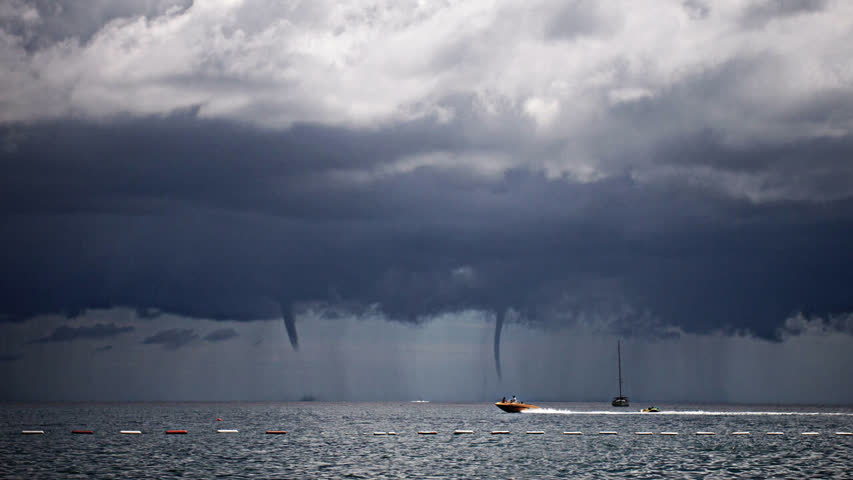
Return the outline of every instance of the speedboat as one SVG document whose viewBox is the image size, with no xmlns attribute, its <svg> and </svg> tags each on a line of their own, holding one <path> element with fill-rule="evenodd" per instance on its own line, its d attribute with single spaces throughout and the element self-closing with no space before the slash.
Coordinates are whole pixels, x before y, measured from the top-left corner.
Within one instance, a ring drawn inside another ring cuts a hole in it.
<svg viewBox="0 0 853 480">
<path fill-rule="evenodd" d="M 531 404 L 527 404 L 522 402 L 496 402 L 495 405 L 502 410 L 509 413 L 518 413 L 526 410 L 539 409 L 540 407 Z"/>
<path fill-rule="evenodd" d="M 640 410 L 640 412 L 647 413 L 651 413 L 660 412 L 660 410 L 658 407 L 654 406 L 650 406 L 650 407 Z"/>
</svg>

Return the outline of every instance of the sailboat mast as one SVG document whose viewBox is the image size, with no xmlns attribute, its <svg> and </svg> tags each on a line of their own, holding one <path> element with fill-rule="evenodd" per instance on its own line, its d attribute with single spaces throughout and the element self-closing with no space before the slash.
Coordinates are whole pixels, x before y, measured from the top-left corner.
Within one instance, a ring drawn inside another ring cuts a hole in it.
<svg viewBox="0 0 853 480">
<path fill-rule="evenodd" d="M 622 393 L 621 389 L 622 385 L 621 372 L 621 341 L 617 341 L 617 345 L 618 365 L 618 371 L 619 393 L 619 397 L 622 397 Z"/>
</svg>

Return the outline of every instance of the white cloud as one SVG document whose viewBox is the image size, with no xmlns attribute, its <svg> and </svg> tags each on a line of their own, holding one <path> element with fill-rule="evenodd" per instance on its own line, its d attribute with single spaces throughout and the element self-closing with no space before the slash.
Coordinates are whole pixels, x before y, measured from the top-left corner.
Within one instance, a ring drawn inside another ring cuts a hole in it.
<svg viewBox="0 0 853 480">
<path fill-rule="evenodd" d="M 537 97 L 531 97 L 524 102 L 524 109 L 525 113 L 532 117 L 540 127 L 547 127 L 553 122 L 559 113 L 560 107 L 559 101 L 555 99 L 545 99 Z"/>
<path fill-rule="evenodd" d="M 657 0 L 599 2 L 495 2 L 487 0 L 436 2 L 359 1 L 335 2 L 256 2 L 201 0 L 186 9 L 172 9 L 160 16 L 116 19 L 106 24 L 88 42 L 72 38 L 32 52 L 12 30 L 0 32 L 0 123 L 10 123 L 68 116 L 101 119 L 117 114 L 160 115 L 196 106 L 201 117 L 230 119 L 272 128 L 285 128 L 297 122 L 369 128 L 425 117 L 440 123 L 459 121 L 497 135 L 532 119 L 538 127 L 529 141 L 558 142 L 567 145 L 561 154 L 544 157 L 535 147 L 530 155 L 511 155 L 510 165 L 495 163 L 500 170 L 523 162 L 546 170 L 550 176 L 593 179 L 642 167 L 634 157 L 612 166 L 597 156 L 603 138 L 652 144 L 661 139 L 709 128 L 730 143 L 781 142 L 818 137 L 849 135 L 853 130 L 853 113 L 842 108 L 822 117 L 806 114 L 817 103 L 853 96 L 853 74 L 847 45 L 853 44 L 853 3 L 828 1 L 824 10 L 787 12 L 759 23 L 744 22 L 754 11 L 746 0 L 717 1 L 708 7 Z M 618 109 L 650 99 L 672 102 L 668 115 L 643 124 L 620 125 Z M 38 19 L 20 4 L 3 7 L 29 22 Z M 452 105 L 449 99 L 473 99 L 469 105 Z M 474 114 L 460 119 L 458 108 L 468 109 Z M 776 198 L 761 191 L 755 198 Z"/>
<path fill-rule="evenodd" d="M 653 93 L 649 89 L 641 88 L 633 88 L 630 87 L 626 88 L 621 88 L 612 90 L 607 93 L 611 104 L 628 103 L 652 97 Z"/>
</svg>

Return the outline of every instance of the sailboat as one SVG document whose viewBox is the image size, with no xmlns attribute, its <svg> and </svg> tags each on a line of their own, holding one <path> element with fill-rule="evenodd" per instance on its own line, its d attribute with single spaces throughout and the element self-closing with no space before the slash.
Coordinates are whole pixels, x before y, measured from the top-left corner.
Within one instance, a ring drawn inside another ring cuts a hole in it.
<svg viewBox="0 0 853 480">
<path fill-rule="evenodd" d="M 617 340 L 618 371 L 618 383 L 619 385 L 618 396 L 614 397 L 611 404 L 615 407 L 629 407 L 629 398 L 622 395 L 622 389 L 621 366 L 621 342 Z"/>
</svg>

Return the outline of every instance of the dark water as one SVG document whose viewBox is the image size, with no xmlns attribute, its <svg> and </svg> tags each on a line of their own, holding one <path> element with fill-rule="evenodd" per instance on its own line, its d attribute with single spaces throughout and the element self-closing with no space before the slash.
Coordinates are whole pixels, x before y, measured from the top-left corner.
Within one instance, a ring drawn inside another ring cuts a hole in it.
<svg viewBox="0 0 853 480">
<path fill-rule="evenodd" d="M 544 413 L 506 414 L 487 404 L 387 403 L 309 403 L 54 404 L 0 406 L 0 478 L 521 478 L 853 478 L 853 436 L 839 436 L 836 432 L 853 432 L 853 409 L 833 407 L 666 406 L 661 414 L 638 414 L 639 406 L 627 410 L 589 404 L 547 404 Z M 164 435 L 166 429 L 188 429 L 188 435 Z M 45 435 L 22 435 L 20 430 L 45 430 Z M 94 435 L 71 435 L 74 429 L 94 430 Z M 143 435 L 120 435 L 119 430 L 141 430 Z M 452 435 L 455 429 L 474 430 L 472 435 Z M 266 430 L 287 430 L 287 435 L 265 435 Z M 438 435 L 417 435 L 418 430 L 436 430 Z M 511 435 L 490 435 L 492 430 L 509 430 Z M 238 429 L 239 433 L 216 433 L 216 429 Z M 582 431 L 582 436 L 562 435 L 563 431 Z M 696 431 L 715 432 L 714 436 L 695 436 Z M 749 436 L 732 436 L 734 431 L 751 431 Z M 372 435 L 377 431 L 394 431 L 397 435 Z M 545 431 L 545 435 L 526 435 L 526 431 Z M 617 431 L 619 435 L 598 435 L 605 430 Z M 672 437 L 658 434 L 665 431 L 680 433 Z M 639 431 L 655 432 L 650 436 L 634 435 Z M 769 436 L 764 433 L 781 431 L 785 435 Z M 817 436 L 804 436 L 801 432 L 819 432 Z"/>
</svg>

